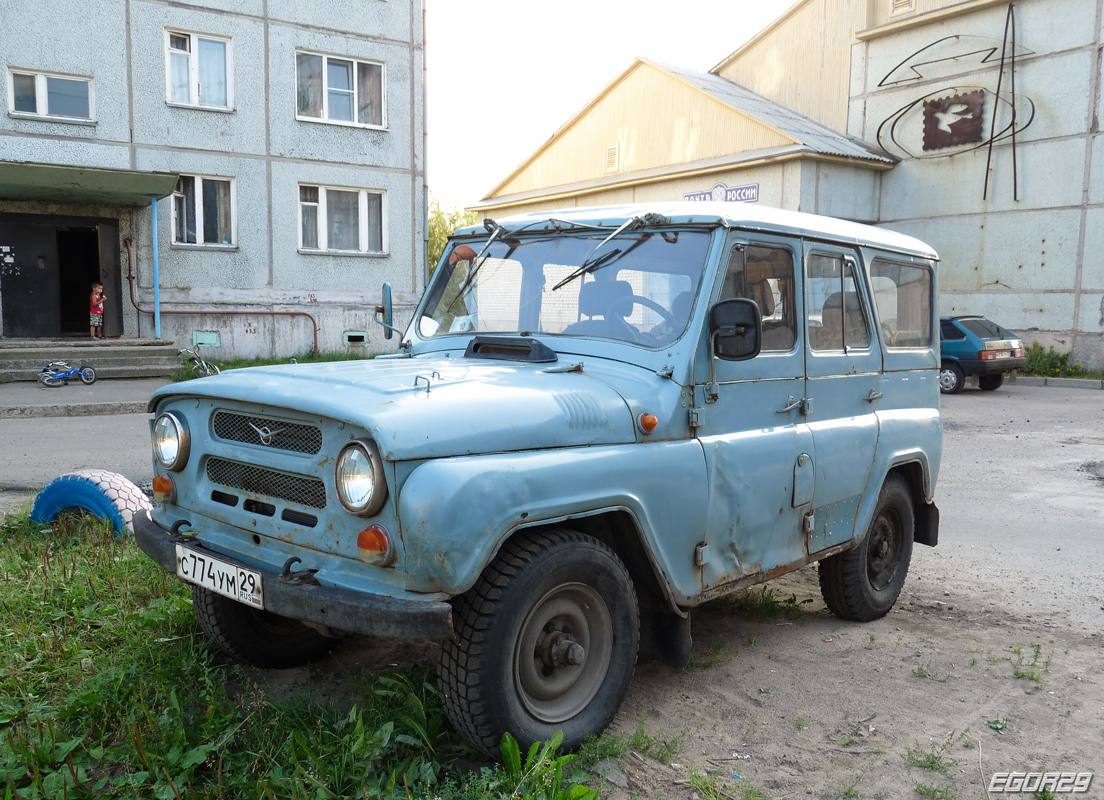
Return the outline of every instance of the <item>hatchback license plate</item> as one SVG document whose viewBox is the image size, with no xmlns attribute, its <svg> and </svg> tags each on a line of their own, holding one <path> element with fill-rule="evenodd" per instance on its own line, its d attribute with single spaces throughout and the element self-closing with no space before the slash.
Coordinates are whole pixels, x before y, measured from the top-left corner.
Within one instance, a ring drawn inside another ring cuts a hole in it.
<svg viewBox="0 0 1104 800">
<path fill-rule="evenodd" d="M 995 355 L 995 359 L 999 359 L 1010 358 L 1012 357 L 1012 351 L 997 351 Z"/>
<path fill-rule="evenodd" d="M 176 544 L 177 575 L 184 580 L 263 611 L 264 606 L 261 574 L 256 571 L 242 568 L 217 559 L 205 552 L 201 552 Z"/>
</svg>

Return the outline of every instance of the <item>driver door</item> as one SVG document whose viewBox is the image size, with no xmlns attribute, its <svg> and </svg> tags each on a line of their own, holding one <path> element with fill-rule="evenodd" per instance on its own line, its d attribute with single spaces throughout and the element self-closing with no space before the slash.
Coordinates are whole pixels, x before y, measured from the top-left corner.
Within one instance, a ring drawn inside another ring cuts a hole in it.
<svg viewBox="0 0 1104 800">
<path fill-rule="evenodd" d="M 804 346 L 801 338 L 803 311 L 798 279 L 801 260 L 801 242 L 787 238 L 757 235 L 753 238 L 737 237 L 730 240 L 728 261 L 721 285 L 715 288 L 713 301 L 742 296 L 756 301 L 763 319 L 762 351 L 755 358 L 737 362 L 716 360 L 715 400 L 708 385 L 711 355 L 706 335 L 696 365 L 695 403 L 699 417 L 697 435 L 705 452 L 709 485 L 705 543 L 709 545 L 700 567 L 703 594 L 709 596 L 728 583 L 803 560 L 802 521 L 812 499 L 812 439 L 801 410 L 805 384 Z"/>
</svg>

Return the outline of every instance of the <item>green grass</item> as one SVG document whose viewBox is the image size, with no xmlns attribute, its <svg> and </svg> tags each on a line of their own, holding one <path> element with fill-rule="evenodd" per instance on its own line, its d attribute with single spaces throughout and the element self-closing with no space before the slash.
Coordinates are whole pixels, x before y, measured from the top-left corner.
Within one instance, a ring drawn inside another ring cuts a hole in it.
<svg viewBox="0 0 1104 800">
<path fill-rule="evenodd" d="M 757 590 L 743 591 L 717 601 L 717 607 L 729 607 L 745 619 L 758 622 L 769 622 L 779 620 L 804 622 L 805 616 L 802 606 L 811 603 L 812 599 L 798 601 L 794 593 L 787 598 L 779 597 L 772 588 L 764 586 Z"/>
<path fill-rule="evenodd" d="M 363 356 L 350 354 L 342 352 L 324 352 L 317 355 L 310 353 L 297 354 L 289 357 L 269 358 L 265 357 L 246 359 L 242 358 L 219 361 L 204 356 L 206 360 L 214 362 L 224 372 L 232 370 L 258 366 L 281 365 L 289 364 L 293 357 L 298 364 L 372 359 L 377 354 L 371 354 Z M 172 373 L 170 377 L 175 381 L 185 381 L 196 377 L 193 370 L 182 366 L 180 371 Z"/>
<path fill-rule="evenodd" d="M 925 798 L 930 798 L 933 800 L 955 800 L 955 794 L 952 789 L 945 787 L 935 787 L 922 784 L 915 784 L 915 791 Z"/>
<path fill-rule="evenodd" d="M 85 517 L 63 519 L 50 528 L 39 528 L 23 517 L 7 516 L 0 527 L 0 650 L 0 798 L 230 798 L 437 797 L 447 800 L 518 796 L 554 799 L 593 797 L 578 781 L 587 777 L 568 766 L 573 757 L 559 755 L 555 742 L 516 756 L 504 741 L 505 763 L 470 772 L 457 765 L 481 760 L 448 725 L 430 672 L 424 668 L 388 675 L 348 674 L 349 698 L 342 706 L 306 689 L 269 689 L 264 672 L 227 664 L 208 644 L 192 614 L 190 590 L 143 555 L 130 538 L 114 538 L 108 525 Z"/>
</svg>

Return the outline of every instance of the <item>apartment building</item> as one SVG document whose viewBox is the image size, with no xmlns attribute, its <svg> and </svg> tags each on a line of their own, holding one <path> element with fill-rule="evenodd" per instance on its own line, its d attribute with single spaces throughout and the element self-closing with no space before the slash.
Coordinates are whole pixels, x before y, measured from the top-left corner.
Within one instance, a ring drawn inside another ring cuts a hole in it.
<svg viewBox="0 0 1104 800">
<path fill-rule="evenodd" d="M 204 0 L 6 0 L 0 7 L 0 237 L 0 330 L 7 339 L 88 336 L 88 296 L 94 280 L 105 285 L 104 334 L 109 337 L 161 337 L 185 346 L 203 340 L 224 356 L 277 356 L 356 345 L 383 351 L 382 330 L 371 321 L 383 281 L 393 284 L 398 312 L 409 311 L 425 284 L 425 223 L 423 10 L 421 0 Z"/>
</svg>

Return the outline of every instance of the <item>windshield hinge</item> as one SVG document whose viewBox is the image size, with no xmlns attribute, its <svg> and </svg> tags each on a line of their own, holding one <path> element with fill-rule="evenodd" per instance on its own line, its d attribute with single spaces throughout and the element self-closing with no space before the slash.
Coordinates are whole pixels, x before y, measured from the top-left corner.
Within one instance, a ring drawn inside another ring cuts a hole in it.
<svg viewBox="0 0 1104 800">
<path fill-rule="evenodd" d="M 699 409 L 695 408 L 688 408 L 688 424 L 691 429 L 695 429 L 700 426 L 699 413 Z"/>
<path fill-rule="evenodd" d="M 674 367 L 670 366 L 665 366 L 656 372 L 657 376 L 663 379 L 669 380 L 673 379 Z"/>
</svg>

